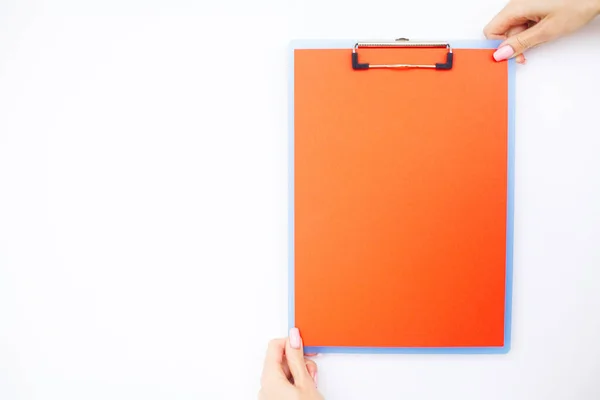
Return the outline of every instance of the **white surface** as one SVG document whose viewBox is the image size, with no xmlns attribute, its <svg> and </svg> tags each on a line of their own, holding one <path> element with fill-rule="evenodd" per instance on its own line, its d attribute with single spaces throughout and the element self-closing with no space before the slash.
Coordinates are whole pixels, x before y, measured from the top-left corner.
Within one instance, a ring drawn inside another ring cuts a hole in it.
<svg viewBox="0 0 600 400">
<path fill-rule="evenodd" d="M 486 2 L 471 0 L 425 2 L 276 0 L 206 2 L 113 0 L 101 2 L 11 0 L 0 4 L 0 349 L 0 399 L 255 399 L 264 349 L 269 338 L 285 334 L 287 311 L 287 169 L 287 42 L 294 38 L 480 38 L 484 25 L 504 5 L 502 0 Z M 597 23 L 573 36 L 531 52 L 527 66 L 518 68 L 513 350 L 506 356 L 319 356 L 321 388 L 327 399 L 591 400 L 600 398 L 600 108 L 600 27 Z"/>
</svg>

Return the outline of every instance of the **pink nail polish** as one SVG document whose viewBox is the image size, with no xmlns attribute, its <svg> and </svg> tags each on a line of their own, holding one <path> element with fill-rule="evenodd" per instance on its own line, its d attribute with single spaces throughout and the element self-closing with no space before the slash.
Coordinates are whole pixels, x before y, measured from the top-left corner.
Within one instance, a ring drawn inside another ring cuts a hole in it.
<svg viewBox="0 0 600 400">
<path fill-rule="evenodd" d="M 296 328 L 292 328 L 289 334 L 290 346 L 295 349 L 299 349 L 301 345 L 300 341 L 300 337 L 299 330 Z"/>
<path fill-rule="evenodd" d="M 500 61 L 505 60 L 509 58 L 514 55 L 514 50 L 511 46 L 507 45 L 505 45 L 496 50 L 496 51 L 493 55 L 493 56 L 496 61 Z"/>
</svg>

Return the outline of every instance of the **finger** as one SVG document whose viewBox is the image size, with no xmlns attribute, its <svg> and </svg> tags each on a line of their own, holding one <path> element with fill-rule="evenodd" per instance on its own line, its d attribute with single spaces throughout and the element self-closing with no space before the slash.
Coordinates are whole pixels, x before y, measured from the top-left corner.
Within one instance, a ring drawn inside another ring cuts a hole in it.
<svg viewBox="0 0 600 400">
<path fill-rule="evenodd" d="M 530 28 L 505 40 L 494 54 L 494 58 L 499 61 L 517 56 L 527 50 L 553 39 L 558 36 L 557 32 L 551 19 L 546 18 Z"/>
<path fill-rule="evenodd" d="M 517 25 L 510 28 L 509 29 L 506 33 L 506 38 L 511 37 L 516 35 L 524 31 L 529 28 L 529 24 L 525 23 L 523 24 Z"/>
<path fill-rule="evenodd" d="M 515 59 L 518 64 L 523 64 L 523 65 L 527 63 L 527 60 L 524 54 L 518 54 Z"/>
<path fill-rule="evenodd" d="M 293 384 L 293 378 L 290 371 L 287 360 L 284 355 L 282 366 L 282 367 L 284 374 L 288 380 L 289 382 Z"/>
<path fill-rule="evenodd" d="M 553 18 L 549 17 L 542 20 L 538 23 L 512 37 L 508 38 L 505 44 L 512 46 L 515 51 L 515 54 L 520 54 L 529 49 L 551 40 L 558 36 L 558 31 L 554 22 Z"/>
<path fill-rule="evenodd" d="M 524 24 L 516 26 L 515 26 L 509 29 L 506 35 L 507 37 L 511 37 L 521 33 L 522 32 L 529 28 L 530 24 Z M 526 64 L 526 58 L 524 54 L 518 54 L 515 59 L 517 63 L 522 64 Z"/>
<path fill-rule="evenodd" d="M 306 357 L 309 355 L 305 355 L 305 359 L 306 367 L 308 371 L 310 376 L 316 381 L 317 364 L 313 361 Z M 293 384 L 294 383 L 293 378 L 286 359 L 284 355 L 282 366 L 285 375 L 289 382 Z"/>
<path fill-rule="evenodd" d="M 317 369 L 318 371 L 317 365 L 315 362 L 309 359 L 305 359 L 306 367 L 309 374 L 312 378 L 316 388 L 317 386 Z"/>
<path fill-rule="evenodd" d="M 303 352 L 302 340 L 298 329 L 293 327 L 290 331 L 289 337 L 286 343 L 285 353 L 289 368 L 293 377 L 295 385 L 301 387 L 306 385 L 313 380 L 312 379 L 308 372 Z"/>
<path fill-rule="evenodd" d="M 261 378 L 263 382 L 278 379 L 286 378 L 283 368 L 284 357 L 287 339 L 275 339 L 270 341 L 268 347 L 264 363 L 262 378 Z"/>
<path fill-rule="evenodd" d="M 285 354 L 285 349 L 287 338 L 281 338 L 279 339 L 274 339 L 269 342 L 265 359 L 265 363 L 271 365 L 276 364 L 280 365 L 283 361 Z"/>
<path fill-rule="evenodd" d="M 492 19 L 484 29 L 485 38 L 498 40 L 507 38 L 507 33 L 512 27 L 527 23 L 528 19 L 525 17 L 517 13 L 517 9 L 513 3 L 509 3 L 505 8 Z"/>
</svg>

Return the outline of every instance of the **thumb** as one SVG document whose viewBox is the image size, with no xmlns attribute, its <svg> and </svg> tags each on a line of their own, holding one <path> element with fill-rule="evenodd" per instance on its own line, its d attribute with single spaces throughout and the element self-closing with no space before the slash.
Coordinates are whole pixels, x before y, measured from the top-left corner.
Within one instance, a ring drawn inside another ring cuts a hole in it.
<svg viewBox="0 0 600 400">
<path fill-rule="evenodd" d="M 286 343 L 286 357 L 290 371 L 294 380 L 295 386 L 301 387 L 306 386 L 311 384 L 314 385 L 312 378 L 308 372 L 304 356 L 302 341 L 298 328 L 292 328 L 289 333 L 289 337 Z"/>
<path fill-rule="evenodd" d="M 547 17 L 531 27 L 515 35 L 510 37 L 501 44 L 494 54 L 494 60 L 499 61 L 509 59 L 521 54 L 527 50 L 553 39 L 556 35 L 553 21 L 551 17 Z"/>
</svg>

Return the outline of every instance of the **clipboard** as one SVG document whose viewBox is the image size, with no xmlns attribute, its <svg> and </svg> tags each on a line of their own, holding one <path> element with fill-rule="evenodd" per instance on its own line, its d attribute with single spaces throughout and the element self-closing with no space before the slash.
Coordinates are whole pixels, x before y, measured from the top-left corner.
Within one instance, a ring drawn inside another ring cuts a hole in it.
<svg viewBox="0 0 600 400">
<path fill-rule="evenodd" d="M 511 343 L 513 248 L 515 115 L 515 61 L 496 63 L 491 57 L 499 41 L 414 42 L 404 38 L 390 41 L 322 40 L 293 41 L 289 48 L 289 311 L 289 326 L 300 328 L 306 352 L 331 353 L 508 353 Z"/>
</svg>

